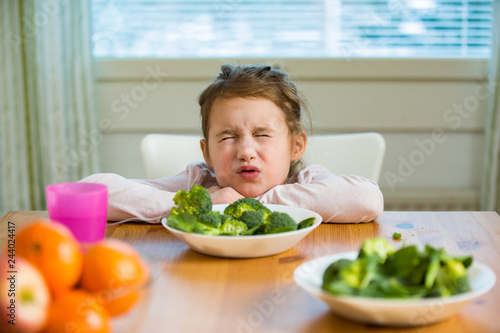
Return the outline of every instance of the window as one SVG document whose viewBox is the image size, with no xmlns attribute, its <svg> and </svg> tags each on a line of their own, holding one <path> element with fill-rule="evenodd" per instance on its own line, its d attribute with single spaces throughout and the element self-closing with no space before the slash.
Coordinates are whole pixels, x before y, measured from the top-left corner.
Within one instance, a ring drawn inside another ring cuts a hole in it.
<svg viewBox="0 0 500 333">
<path fill-rule="evenodd" d="M 127 58 L 150 57 L 173 58 L 258 57 L 320 57 L 450 57 L 454 58 L 489 57 L 492 16 L 492 1 L 398 0 L 363 1 L 359 0 L 224 0 L 220 1 L 198 0 L 92 0 L 93 54 L 97 57 Z"/>
</svg>

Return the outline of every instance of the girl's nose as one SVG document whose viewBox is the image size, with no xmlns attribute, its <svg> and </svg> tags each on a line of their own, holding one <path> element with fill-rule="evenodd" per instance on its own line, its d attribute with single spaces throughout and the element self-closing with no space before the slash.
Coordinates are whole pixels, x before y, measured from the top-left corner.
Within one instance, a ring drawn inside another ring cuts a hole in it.
<svg viewBox="0 0 500 333">
<path fill-rule="evenodd" d="M 256 158 L 256 149 L 255 144 L 252 139 L 246 138 L 242 138 L 240 141 L 237 154 L 237 158 L 240 160 L 246 161 L 250 161 Z"/>
</svg>

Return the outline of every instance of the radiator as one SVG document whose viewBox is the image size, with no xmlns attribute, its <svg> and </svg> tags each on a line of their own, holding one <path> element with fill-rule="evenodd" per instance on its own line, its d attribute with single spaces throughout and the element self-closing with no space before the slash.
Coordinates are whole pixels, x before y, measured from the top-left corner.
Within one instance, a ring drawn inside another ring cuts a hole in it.
<svg viewBox="0 0 500 333">
<path fill-rule="evenodd" d="M 472 211 L 479 210 L 479 195 L 478 191 L 457 189 L 458 190 L 442 189 L 413 189 L 393 191 L 389 189 L 386 190 L 382 189 L 384 196 L 384 209 L 388 211 Z"/>
</svg>

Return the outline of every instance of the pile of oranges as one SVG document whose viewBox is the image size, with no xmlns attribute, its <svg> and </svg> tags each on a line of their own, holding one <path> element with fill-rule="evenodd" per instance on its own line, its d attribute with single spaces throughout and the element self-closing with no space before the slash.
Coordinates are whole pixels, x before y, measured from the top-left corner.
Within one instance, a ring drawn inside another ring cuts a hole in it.
<svg viewBox="0 0 500 333">
<path fill-rule="evenodd" d="M 111 332 L 111 318 L 127 313 L 137 301 L 142 286 L 146 284 L 149 278 L 149 271 L 141 257 L 133 247 L 127 243 L 116 239 L 106 239 L 100 242 L 85 246 L 81 246 L 70 231 L 63 225 L 47 220 L 35 220 L 16 234 L 16 261 L 19 266 L 23 261 L 34 267 L 34 272 L 38 271 L 43 278 L 45 286 L 38 286 L 36 292 L 42 294 L 45 287 L 48 295 L 46 304 L 34 304 L 33 306 L 46 306 L 45 317 L 40 325 L 29 328 L 33 332 L 83 332 Z M 22 290 L 18 290 L 18 302 L 31 295 L 23 295 Z M 19 279 L 28 279 L 19 268 Z M 15 326 L 10 325 L 13 332 L 17 332 Z M 1 262 L 8 262 L 7 258 Z M 29 330 L 23 329 L 23 333 Z"/>
</svg>

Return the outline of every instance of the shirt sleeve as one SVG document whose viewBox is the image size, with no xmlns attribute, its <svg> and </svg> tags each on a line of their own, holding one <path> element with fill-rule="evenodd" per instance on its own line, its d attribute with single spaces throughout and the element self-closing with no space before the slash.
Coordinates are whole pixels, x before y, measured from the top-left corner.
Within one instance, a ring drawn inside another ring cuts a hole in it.
<svg viewBox="0 0 500 333">
<path fill-rule="evenodd" d="M 290 179 L 286 184 L 277 186 L 256 198 L 265 203 L 279 204 L 300 207 L 314 211 L 321 215 L 324 222 L 346 223 L 369 222 L 381 216 L 383 211 L 383 196 L 376 182 L 357 176 L 338 176 L 332 173 L 322 166 L 318 165 L 308 165 L 295 176 Z"/>
<path fill-rule="evenodd" d="M 134 219 L 141 220 L 153 223 L 159 223 L 164 216 L 168 214 L 175 205 L 173 199 L 177 191 L 182 190 L 188 190 L 194 185 L 201 185 L 205 187 L 216 185 L 215 179 L 211 170 L 205 163 L 196 162 L 188 165 L 185 171 L 173 176 L 154 180 L 128 179 L 113 173 L 100 173 L 89 176 L 81 180 L 83 182 L 92 182 L 104 184 L 108 186 L 108 221 L 121 221 L 127 219 Z"/>
</svg>

